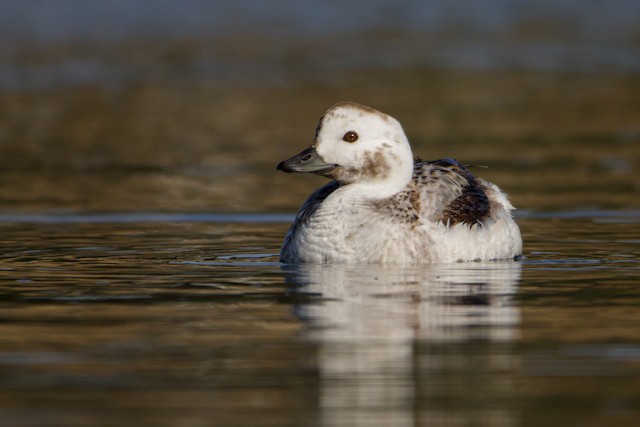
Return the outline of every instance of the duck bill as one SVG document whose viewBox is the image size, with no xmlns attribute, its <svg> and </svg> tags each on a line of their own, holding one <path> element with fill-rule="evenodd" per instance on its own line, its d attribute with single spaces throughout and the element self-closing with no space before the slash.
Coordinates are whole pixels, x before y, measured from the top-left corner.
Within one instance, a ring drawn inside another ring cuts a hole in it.
<svg viewBox="0 0 640 427">
<path fill-rule="evenodd" d="M 290 158 L 281 162 L 277 165 L 277 169 L 289 173 L 295 172 L 306 173 L 313 173 L 323 175 L 337 167 L 337 165 L 328 163 L 319 155 L 314 147 L 311 147 Z"/>
</svg>

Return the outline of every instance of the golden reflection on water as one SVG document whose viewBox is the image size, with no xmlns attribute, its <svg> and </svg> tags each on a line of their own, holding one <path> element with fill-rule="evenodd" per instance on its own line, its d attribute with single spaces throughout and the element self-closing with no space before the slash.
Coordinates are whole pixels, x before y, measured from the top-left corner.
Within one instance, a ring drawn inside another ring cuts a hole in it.
<svg viewBox="0 0 640 427">
<path fill-rule="evenodd" d="M 16 222 L 18 217 L 4 217 L 0 247 L 0 337 L 0 416 L 13 426 L 130 424 L 147 425 L 206 424 L 271 426 L 294 425 L 384 425 L 433 424 L 540 425 L 568 417 L 581 423 L 629 423 L 636 419 L 640 390 L 636 382 L 640 357 L 638 329 L 633 321 L 640 298 L 637 286 L 639 264 L 637 215 L 595 212 L 590 215 L 526 217 L 519 219 L 525 238 L 524 261 L 504 263 L 474 263 L 398 268 L 377 266 L 285 266 L 277 263 L 277 252 L 288 223 L 278 222 L 155 221 L 169 217 L 136 216 L 136 221 L 122 222 L 126 216 L 109 216 L 113 222 L 87 221 L 91 217 L 57 215 L 38 222 Z"/>
</svg>

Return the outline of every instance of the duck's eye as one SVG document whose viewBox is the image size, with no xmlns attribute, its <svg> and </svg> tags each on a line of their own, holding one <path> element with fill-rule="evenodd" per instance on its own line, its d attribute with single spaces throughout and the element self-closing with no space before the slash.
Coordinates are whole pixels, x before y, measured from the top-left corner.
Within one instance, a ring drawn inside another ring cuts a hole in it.
<svg viewBox="0 0 640 427">
<path fill-rule="evenodd" d="M 356 142 L 358 139 L 358 135 L 356 132 L 352 131 L 349 131 L 345 133 L 342 139 L 347 142 L 352 143 Z"/>
</svg>

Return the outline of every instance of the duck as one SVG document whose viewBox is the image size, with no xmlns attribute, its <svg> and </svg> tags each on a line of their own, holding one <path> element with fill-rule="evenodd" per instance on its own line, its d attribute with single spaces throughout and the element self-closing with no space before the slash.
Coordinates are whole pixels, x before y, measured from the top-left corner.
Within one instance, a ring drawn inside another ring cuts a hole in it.
<svg viewBox="0 0 640 427">
<path fill-rule="evenodd" d="M 330 182 L 313 192 L 302 205 L 284 238 L 280 251 L 280 262 L 292 264 L 425 264 L 520 259 L 522 252 L 522 236 L 512 214 L 514 208 L 503 191 L 493 184 L 475 176 L 462 164 L 453 158 L 427 161 L 415 158 L 400 121 L 373 108 L 350 101 L 336 103 L 320 118 L 311 146 L 278 164 L 277 169 L 284 172 L 314 174 L 329 178 Z"/>
</svg>

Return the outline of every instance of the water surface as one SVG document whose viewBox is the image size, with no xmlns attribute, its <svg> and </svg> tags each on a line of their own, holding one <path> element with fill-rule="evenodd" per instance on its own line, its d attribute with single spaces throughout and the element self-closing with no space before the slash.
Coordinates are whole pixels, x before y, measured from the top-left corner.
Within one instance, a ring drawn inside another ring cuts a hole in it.
<svg viewBox="0 0 640 427">
<path fill-rule="evenodd" d="M 199 215 L 124 215 L 89 216 L 54 214 L 37 217 L 3 216 L 2 221 L 1 295 L 0 416 L 10 425 L 266 425 L 502 425 L 507 426 L 555 424 L 568 420 L 579 425 L 632 425 L 640 414 L 640 334 L 636 322 L 640 304 L 638 211 L 584 212 L 557 214 L 522 214 L 519 219 L 526 243 L 524 260 L 517 262 L 467 263 L 399 268 L 376 266 L 293 266 L 278 264 L 276 254 L 289 218 L 277 215 L 224 217 Z"/>
</svg>

